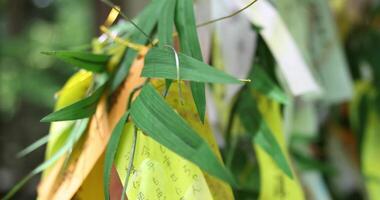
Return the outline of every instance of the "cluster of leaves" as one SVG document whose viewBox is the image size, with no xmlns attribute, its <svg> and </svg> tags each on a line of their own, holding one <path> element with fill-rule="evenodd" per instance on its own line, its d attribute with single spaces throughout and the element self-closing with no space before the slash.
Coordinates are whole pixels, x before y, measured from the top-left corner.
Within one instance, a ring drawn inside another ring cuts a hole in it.
<svg viewBox="0 0 380 200">
<path fill-rule="evenodd" d="M 197 26 L 195 22 L 192 0 L 155 0 L 150 3 L 136 18 L 120 27 L 120 25 L 113 27 L 128 33 L 120 36 L 124 40 L 149 47 L 149 51 L 145 58 L 145 63 L 141 76 L 148 78 L 146 83 L 139 88 L 140 92 L 136 99 L 130 104 L 113 131 L 105 153 L 104 184 L 105 198 L 109 200 L 109 186 L 111 170 L 125 123 L 130 120 L 134 121 L 135 126 L 153 139 L 182 157 L 192 162 L 205 172 L 222 180 L 238 190 L 239 183 L 234 176 L 218 159 L 207 142 L 178 114 L 166 103 L 164 99 L 149 82 L 150 78 L 166 79 L 166 88 L 168 89 L 173 81 L 184 80 L 189 82 L 200 121 L 205 122 L 205 83 L 243 84 L 243 81 L 216 69 L 203 61 L 197 33 Z M 90 117 L 94 115 L 97 106 L 102 96 L 111 96 L 125 79 L 128 75 L 132 63 L 138 54 L 138 49 L 127 47 L 120 62 L 114 70 L 106 69 L 112 55 L 96 54 L 88 52 L 66 51 L 45 52 L 74 66 L 94 73 L 94 80 L 86 96 L 82 99 L 72 104 L 53 112 L 42 119 L 43 122 L 50 122 L 75 120 L 73 127 L 64 145 L 52 156 L 34 170 L 11 191 L 6 198 L 8 198 L 32 176 L 42 171 L 56 162 L 63 154 L 68 152 L 85 133 Z M 262 40 L 258 54 L 260 62 L 253 63 L 252 70 L 248 78 L 253 80 L 242 88 L 237 97 L 230 118 L 238 117 L 246 130 L 249 140 L 259 145 L 270 155 L 282 171 L 292 178 L 292 171 L 279 145 L 257 107 L 254 93 L 260 93 L 279 103 L 287 103 L 287 97 L 274 80 L 273 68 L 274 61 Z M 178 36 L 180 49 L 178 54 L 173 47 L 173 26 Z M 46 138 L 38 141 L 22 153 L 26 154 L 37 148 L 46 142 Z M 158 45 L 154 42 L 153 37 L 157 37 Z"/>
</svg>

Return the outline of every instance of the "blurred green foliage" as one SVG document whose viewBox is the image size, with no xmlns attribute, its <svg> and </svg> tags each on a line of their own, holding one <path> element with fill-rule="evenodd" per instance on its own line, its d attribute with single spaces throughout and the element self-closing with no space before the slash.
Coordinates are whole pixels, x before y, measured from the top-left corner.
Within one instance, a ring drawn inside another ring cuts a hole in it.
<svg viewBox="0 0 380 200">
<path fill-rule="evenodd" d="M 18 106 L 21 102 L 26 102 L 40 106 L 52 107 L 54 100 L 53 94 L 58 90 L 73 70 L 65 64 L 51 57 L 41 54 L 40 51 L 53 50 L 58 50 L 76 47 L 81 48 L 80 45 L 85 44 L 89 44 L 91 39 L 94 28 L 93 10 L 91 7 L 91 1 L 87 0 L 78 1 L 50 0 L 18 0 L 13 2 L 9 1 L 1 1 L 0 6 L 0 71 L 0 112 L 3 119 L 10 119 L 17 110 Z M 11 4 L 16 4 L 18 14 L 15 14 Z M 12 27 L 17 27 L 18 31 L 15 33 L 11 31 Z M 15 20 L 17 15 L 23 16 L 20 20 Z"/>
</svg>

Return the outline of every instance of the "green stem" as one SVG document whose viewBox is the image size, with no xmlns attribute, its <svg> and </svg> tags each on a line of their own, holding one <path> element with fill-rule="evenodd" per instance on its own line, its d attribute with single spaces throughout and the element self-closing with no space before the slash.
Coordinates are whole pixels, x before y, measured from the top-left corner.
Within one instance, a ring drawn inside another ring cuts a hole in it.
<svg viewBox="0 0 380 200">
<path fill-rule="evenodd" d="M 137 130 L 138 130 L 136 126 L 134 126 L 134 130 L 133 141 L 130 154 L 130 158 L 128 166 L 128 168 L 126 176 L 124 183 L 123 194 L 122 192 L 121 200 L 125 200 L 126 194 L 126 190 L 128 185 L 129 179 L 132 169 L 134 157 L 136 148 L 137 138 Z"/>
<path fill-rule="evenodd" d="M 248 4 L 241 9 L 240 9 L 237 11 L 232 13 L 232 14 L 218 18 L 208 21 L 198 24 L 197 23 L 197 27 L 201 27 L 204 26 L 220 21 L 234 16 L 238 14 L 248 8 L 256 2 L 259 0 L 254 0 Z"/>
</svg>

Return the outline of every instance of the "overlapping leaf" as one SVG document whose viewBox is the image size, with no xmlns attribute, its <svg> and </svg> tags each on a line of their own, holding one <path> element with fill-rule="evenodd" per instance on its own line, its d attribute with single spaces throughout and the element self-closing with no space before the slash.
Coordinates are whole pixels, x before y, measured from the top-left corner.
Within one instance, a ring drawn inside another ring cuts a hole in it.
<svg viewBox="0 0 380 200">
<path fill-rule="evenodd" d="M 89 122 L 88 118 L 77 121 L 74 127 L 70 133 L 70 135 L 66 140 L 65 144 L 54 154 L 47 160 L 42 163 L 38 166 L 25 177 L 14 186 L 7 194 L 3 199 L 4 200 L 10 199 L 19 189 L 35 175 L 41 172 L 53 164 L 70 149 L 74 147 L 75 143 L 78 141 L 85 131 Z"/>
<path fill-rule="evenodd" d="M 160 15 L 160 17 L 158 21 L 158 32 L 159 46 L 162 47 L 166 45 L 172 46 L 173 44 L 173 35 L 174 17 L 176 5 L 176 0 L 166 0 L 163 10 L 166 14 L 164 15 Z M 170 86 L 172 82 L 172 80 L 168 79 L 166 79 L 166 91 L 168 91 Z"/>
<path fill-rule="evenodd" d="M 62 60 L 77 67 L 90 71 L 97 72 L 102 72 L 106 70 L 106 65 L 110 57 L 110 56 L 102 54 L 94 54 L 89 52 L 73 51 L 50 51 L 46 52 L 42 52 L 48 55 L 52 55 Z"/>
<path fill-rule="evenodd" d="M 61 109 L 50 114 L 44 117 L 41 121 L 44 122 L 63 121 L 80 119 L 84 118 L 89 117 L 95 113 L 97 104 L 99 100 L 102 95 L 105 88 L 105 84 L 104 84 L 98 88 L 89 96 L 79 101 Z"/>
<path fill-rule="evenodd" d="M 237 112 L 243 125 L 248 132 L 253 138 L 254 143 L 259 145 L 268 153 L 283 172 L 290 177 L 292 177 L 292 172 L 283 152 L 282 151 L 278 142 L 271 131 L 266 123 L 263 119 L 261 114 L 258 109 L 257 104 L 251 93 L 245 88 L 242 92 L 238 103 Z"/>
<path fill-rule="evenodd" d="M 186 80 L 200 82 L 225 83 L 242 83 L 241 81 L 198 60 L 184 54 L 178 53 L 180 65 L 180 80 Z M 170 79 L 177 79 L 177 71 L 175 61 L 175 57 L 174 52 L 167 48 L 152 48 L 146 56 L 142 76 L 149 77 L 163 78 Z"/>
<path fill-rule="evenodd" d="M 165 4 L 163 8 L 163 11 L 165 14 L 160 15 L 158 21 L 158 33 L 159 45 L 161 46 L 168 45 L 172 45 L 173 41 L 173 34 L 174 16 L 175 12 L 176 0 L 165 0 Z"/>
<path fill-rule="evenodd" d="M 194 58 L 200 61 L 203 60 L 199 41 L 198 37 L 197 32 L 193 7 L 193 0 L 179 0 L 176 5 L 175 20 L 175 24 L 179 35 L 181 51 L 185 54 Z M 205 87 L 204 83 L 191 82 L 190 84 L 195 104 L 197 108 L 200 118 L 202 122 L 204 121 L 206 100 L 205 95 Z"/>
<path fill-rule="evenodd" d="M 142 11 L 140 15 L 138 15 L 136 19 L 136 23 L 143 32 L 150 35 L 157 22 L 158 18 L 162 15 L 162 9 L 165 1 L 159 0 L 154 0 Z M 126 51 L 124 58 L 119 67 L 116 71 L 114 75 L 113 79 L 111 83 L 111 90 L 114 92 L 123 81 L 127 75 L 129 71 L 130 67 L 138 52 L 135 50 L 128 48 Z M 143 44 L 147 43 L 148 39 L 146 35 L 145 35 L 135 28 L 132 33 L 128 35 L 128 39 L 134 42 L 134 43 Z"/>
<path fill-rule="evenodd" d="M 110 182 L 110 176 L 112 167 L 115 157 L 117 149 L 118 149 L 119 141 L 123 132 L 123 129 L 127 119 L 128 119 L 129 113 L 130 112 L 126 112 L 120 119 L 113 131 L 105 152 L 105 156 L 104 169 L 103 177 L 105 197 L 106 200 L 109 200 L 110 196 L 109 190 Z"/>
<path fill-rule="evenodd" d="M 161 144 L 170 149 L 179 155 L 189 160 L 199 166 L 203 170 L 214 176 L 219 178 L 236 187 L 236 182 L 228 170 L 227 170 L 213 153 L 210 147 L 174 110 L 170 108 L 164 100 L 155 90 L 151 85 L 145 85 L 140 94 L 131 107 L 130 114 L 135 124 L 145 133 Z"/>
<path fill-rule="evenodd" d="M 252 71 L 252 72 L 249 77 L 252 81 L 249 85 L 252 88 L 267 96 L 267 97 L 272 99 L 280 103 L 284 103 L 284 104 L 288 103 L 288 98 L 287 96 L 279 86 L 273 81 L 271 79 L 266 73 L 265 71 L 260 68 L 262 67 L 258 65 L 254 65 Z"/>
</svg>

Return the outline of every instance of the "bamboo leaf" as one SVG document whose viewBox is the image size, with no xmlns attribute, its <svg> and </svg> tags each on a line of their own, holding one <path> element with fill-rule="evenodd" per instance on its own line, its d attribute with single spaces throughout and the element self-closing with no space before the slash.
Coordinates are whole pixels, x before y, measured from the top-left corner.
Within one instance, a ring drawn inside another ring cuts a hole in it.
<svg viewBox="0 0 380 200">
<path fill-rule="evenodd" d="M 173 34 L 174 16 L 175 12 L 176 0 L 165 0 L 165 3 L 163 7 L 163 13 L 166 13 L 161 15 L 160 14 L 158 21 L 158 33 L 159 45 L 161 46 L 168 45 L 172 45 L 173 41 Z"/>
<path fill-rule="evenodd" d="M 185 54 L 195 58 L 201 61 L 203 60 L 197 32 L 192 0 L 179 0 L 177 3 L 175 17 L 175 24 L 179 35 L 181 51 Z M 196 106 L 199 114 L 199 116 L 202 122 L 204 121 L 206 100 L 205 95 L 205 87 L 204 83 L 191 82 L 190 84 L 192 93 L 194 100 Z"/>
<path fill-rule="evenodd" d="M 158 32 L 159 46 L 162 47 L 166 45 L 172 46 L 173 42 L 173 34 L 174 18 L 176 3 L 177 0 L 166 0 L 163 10 L 164 13 L 167 13 L 164 15 L 160 15 L 160 17 L 158 20 Z M 168 79 L 166 79 L 166 91 L 168 91 L 170 86 L 172 82 L 172 80 Z"/>
<path fill-rule="evenodd" d="M 108 200 L 110 199 L 110 187 L 109 189 L 110 183 L 110 177 L 112 166 L 113 165 L 117 149 L 118 149 L 119 141 L 123 132 L 123 129 L 129 115 L 129 112 L 126 112 L 120 119 L 113 131 L 105 152 L 104 171 L 103 175 L 104 189 L 105 199 Z"/>
<path fill-rule="evenodd" d="M 159 0 L 155 0 L 146 7 L 136 19 L 136 23 L 146 34 L 150 35 L 157 22 L 158 18 L 162 15 L 162 9 L 165 1 Z M 131 65 L 136 56 L 138 52 L 135 50 L 128 48 L 126 51 L 124 58 L 119 67 L 115 72 L 114 76 L 111 83 L 111 91 L 115 91 L 127 76 Z M 128 39 L 136 43 L 142 44 L 146 44 L 148 40 L 145 35 L 138 31 L 139 30 L 134 29 L 134 30 Z"/>
<path fill-rule="evenodd" d="M 110 57 L 110 56 L 102 54 L 94 54 L 89 52 L 71 51 L 48 51 L 46 52 L 42 52 L 43 54 L 55 56 L 56 57 L 63 61 L 76 66 L 77 67 L 90 71 L 97 72 L 104 72 L 106 69 L 106 65 Z"/>
<path fill-rule="evenodd" d="M 75 125 L 65 143 L 65 145 L 60 148 L 51 158 L 45 161 L 39 165 L 25 177 L 18 182 L 5 196 L 2 200 L 6 200 L 11 199 L 14 194 L 21 188 L 35 175 L 36 175 L 44 170 L 53 164 L 70 149 L 73 148 L 76 143 L 81 137 L 87 128 L 88 122 L 89 124 L 89 120 L 87 117 L 86 119 L 78 120 Z"/>
<path fill-rule="evenodd" d="M 34 151 L 40 147 L 44 145 L 48 142 L 49 139 L 49 135 L 45 135 L 45 136 L 39 139 L 25 148 L 17 154 L 17 157 L 22 157 Z"/>
<path fill-rule="evenodd" d="M 200 82 L 225 83 L 241 83 L 243 82 L 198 60 L 184 54 L 179 53 L 180 71 L 180 79 L 184 80 Z M 170 79 L 177 80 L 177 74 L 175 62 L 175 56 L 171 50 L 167 48 L 152 48 L 148 53 L 145 58 L 144 69 L 143 67 L 142 76 L 148 77 L 152 77 Z"/>
<path fill-rule="evenodd" d="M 41 122 L 44 122 L 63 121 L 80 119 L 84 118 L 89 117 L 95 113 L 97 104 L 105 88 L 106 84 L 104 84 L 98 88 L 89 96 L 81 100 L 63 108 L 48 115 L 41 119 Z"/>
<path fill-rule="evenodd" d="M 252 88 L 256 90 L 270 98 L 280 103 L 282 103 L 287 104 L 289 100 L 287 96 L 279 86 L 275 84 L 275 82 L 271 80 L 271 78 L 267 75 L 265 71 L 260 68 L 262 67 L 258 65 L 254 65 L 253 68 L 252 72 L 249 77 L 252 81 L 249 85 Z"/>
<path fill-rule="evenodd" d="M 170 107 L 151 85 L 148 84 L 144 87 L 139 95 L 132 105 L 130 110 L 131 116 L 136 125 L 145 133 L 161 144 L 170 149 L 179 155 L 199 166 L 203 170 L 216 177 L 236 187 L 237 185 L 233 177 L 230 173 L 222 164 L 214 154 L 208 144 Z"/>
<path fill-rule="evenodd" d="M 257 103 L 250 92 L 244 88 L 239 99 L 237 110 L 240 119 L 244 127 L 247 131 L 253 138 L 253 142 L 259 145 L 268 153 L 283 172 L 287 175 L 292 178 L 292 172 L 283 152 L 282 151 L 278 142 L 264 120 L 257 106 Z"/>
</svg>

